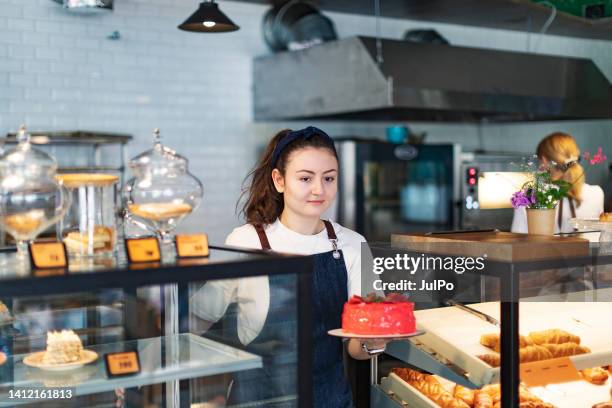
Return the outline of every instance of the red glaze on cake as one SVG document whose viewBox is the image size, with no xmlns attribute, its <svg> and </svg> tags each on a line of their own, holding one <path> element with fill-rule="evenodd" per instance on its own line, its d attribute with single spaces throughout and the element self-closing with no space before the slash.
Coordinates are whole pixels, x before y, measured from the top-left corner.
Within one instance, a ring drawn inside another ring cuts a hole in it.
<svg viewBox="0 0 612 408">
<path fill-rule="evenodd" d="M 404 296 L 397 294 L 392 294 L 384 298 L 378 298 L 372 294 L 365 298 L 354 295 L 344 306 L 342 317 L 342 330 L 348 333 L 366 335 L 380 335 L 409 334 L 416 331 L 416 321 L 414 315 L 414 303 L 408 302 Z"/>
</svg>

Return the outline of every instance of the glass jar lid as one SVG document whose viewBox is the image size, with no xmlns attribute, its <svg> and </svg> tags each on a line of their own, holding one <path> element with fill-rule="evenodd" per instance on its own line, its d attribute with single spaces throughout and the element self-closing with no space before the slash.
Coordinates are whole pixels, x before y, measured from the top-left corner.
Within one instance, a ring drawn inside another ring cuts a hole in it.
<svg viewBox="0 0 612 408">
<path fill-rule="evenodd" d="M 154 140 L 154 147 L 136 156 L 130 161 L 129 166 L 132 168 L 138 168 L 142 169 L 147 168 L 161 169 L 166 168 L 179 169 L 186 170 L 188 165 L 188 160 L 183 156 L 177 153 L 161 143 L 160 129 L 155 129 L 153 138 Z"/>
<path fill-rule="evenodd" d="M 17 137 L 18 142 L 17 146 L 3 153 L 0 157 L 0 171 L 6 174 L 14 172 L 21 171 L 28 175 L 41 174 L 54 174 L 57 169 L 57 162 L 53 157 L 42 151 L 33 147 L 30 142 L 30 135 L 27 131 L 25 125 L 21 125 Z"/>
</svg>

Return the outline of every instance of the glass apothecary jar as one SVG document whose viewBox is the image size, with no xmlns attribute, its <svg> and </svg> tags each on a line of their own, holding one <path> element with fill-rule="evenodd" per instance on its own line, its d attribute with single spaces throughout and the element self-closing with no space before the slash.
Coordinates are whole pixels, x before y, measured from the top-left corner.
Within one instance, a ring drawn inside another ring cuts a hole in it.
<svg viewBox="0 0 612 408">
<path fill-rule="evenodd" d="M 117 235 L 116 230 L 117 190 L 118 176 L 110 174 L 87 173 L 63 174 L 55 176 L 71 194 L 71 206 L 67 213 L 60 223 L 60 231 L 62 239 L 70 256 L 78 257 L 111 256 L 115 253 Z"/>
<path fill-rule="evenodd" d="M 28 241 L 33 240 L 43 232 L 61 219 L 70 204 L 70 196 L 67 191 L 55 177 L 57 168 L 57 161 L 47 154 L 33 147 L 30 143 L 30 137 L 24 125 L 18 133 L 18 143 L 16 147 L 0 155 L 0 222 L 5 230 L 14 237 L 17 243 L 19 259 L 26 259 Z"/>
<path fill-rule="evenodd" d="M 154 144 L 153 148 L 133 158 L 129 163 L 133 176 L 126 184 L 124 191 L 128 220 L 156 234 L 162 245 L 162 253 L 165 246 L 172 245 L 173 233 L 178 223 L 194 211 L 200 204 L 203 194 L 203 188 L 201 182 L 188 171 L 188 160 L 162 144 L 159 130 L 154 130 Z"/>
</svg>

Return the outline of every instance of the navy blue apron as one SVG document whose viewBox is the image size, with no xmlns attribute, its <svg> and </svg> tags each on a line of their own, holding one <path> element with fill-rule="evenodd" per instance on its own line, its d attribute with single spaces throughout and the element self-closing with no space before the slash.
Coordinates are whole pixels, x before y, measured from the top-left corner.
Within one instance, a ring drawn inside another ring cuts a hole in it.
<svg viewBox="0 0 612 408">
<path fill-rule="evenodd" d="M 297 406 L 297 402 L 294 398 L 297 394 L 296 374 L 297 366 L 297 310 L 294 296 L 297 291 L 295 277 L 288 275 L 269 276 L 270 294 L 270 304 L 265 324 L 258 336 L 244 349 L 263 357 L 263 368 L 234 373 L 234 380 L 229 396 L 228 405 L 240 404 L 249 402 L 248 406 L 285 407 Z M 313 399 L 315 408 L 348 408 L 353 406 L 350 386 L 344 372 L 343 359 L 343 345 L 341 339 L 327 334 L 329 330 L 340 328 L 343 305 L 348 300 L 347 285 L 347 272 L 342 253 L 337 248 L 337 237 L 330 222 L 324 221 L 327 233 L 334 251 L 314 255 L 313 288 Z M 272 250 L 262 225 L 255 225 L 263 250 Z"/>
</svg>

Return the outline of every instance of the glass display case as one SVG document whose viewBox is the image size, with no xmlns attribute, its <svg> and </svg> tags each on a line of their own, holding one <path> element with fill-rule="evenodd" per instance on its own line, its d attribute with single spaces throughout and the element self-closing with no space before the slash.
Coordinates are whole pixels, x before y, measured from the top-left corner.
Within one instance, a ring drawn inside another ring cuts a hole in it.
<svg viewBox="0 0 612 408">
<path fill-rule="evenodd" d="M 547 237 L 491 231 L 435 234 L 393 235 L 392 244 L 371 245 L 373 259 L 403 257 L 420 259 L 426 266 L 410 274 L 398 267 L 389 268 L 376 277 L 383 283 L 396 284 L 414 280 L 415 286 L 407 292 L 415 303 L 417 325 L 425 334 L 403 341 L 394 341 L 388 344 L 385 353 L 371 360 L 370 407 L 403 407 L 474 406 L 473 398 L 480 393 L 489 393 L 494 406 L 504 408 L 530 406 L 566 408 L 587 408 L 610 400 L 612 380 L 612 335 L 608 323 L 612 310 L 612 255 L 608 243 L 581 239 L 581 234 Z M 426 263 L 425 259 L 441 259 L 451 267 L 444 270 Z M 436 398 L 418 381 L 434 382 L 440 394 Z M 472 403 L 460 401 L 462 393 L 472 397 Z M 455 405 L 442 405 L 443 398 L 453 399 Z M 466 268 L 466 258 L 475 260 L 472 268 Z M 478 257 L 483 263 L 483 268 L 478 268 Z M 424 285 L 428 290 L 418 291 Z M 527 406 L 527 400 L 535 401 Z M 368 266 L 362 271 L 367 274 Z"/>
<path fill-rule="evenodd" d="M 43 406 L 198 406 L 203 407 L 224 406 L 236 400 L 237 390 L 241 390 L 242 402 L 274 406 L 311 407 L 311 398 L 310 289 L 312 262 L 308 256 L 287 256 L 222 246 L 211 246 L 208 258 L 178 258 L 170 262 L 129 264 L 121 247 L 117 258 L 74 260 L 68 268 L 38 269 L 18 272 L 6 267 L 16 252 L 5 249 L 0 256 L 0 407 L 34 403 Z M 241 330 L 240 307 L 230 291 L 224 292 L 226 301 L 221 311 L 218 302 L 209 302 L 201 294 L 212 288 L 228 288 L 254 281 L 265 284 L 271 279 L 283 283 L 283 321 L 274 320 L 278 316 L 265 307 L 257 310 L 266 327 L 282 326 L 285 334 L 282 342 L 257 343 L 234 336 L 236 329 Z M 107 356 L 137 351 L 140 370 L 129 375 L 113 376 Z M 269 384 L 268 401 L 261 401 L 260 395 L 244 393 L 246 380 Z M 208 306 L 215 315 L 214 321 L 203 321 Z M 280 374 L 282 378 L 269 376 L 270 372 Z M 193 313 L 196 303 L 199 314 Z"/>
</svg>

